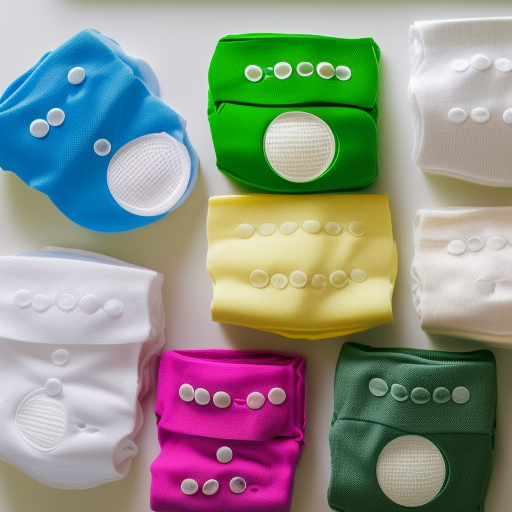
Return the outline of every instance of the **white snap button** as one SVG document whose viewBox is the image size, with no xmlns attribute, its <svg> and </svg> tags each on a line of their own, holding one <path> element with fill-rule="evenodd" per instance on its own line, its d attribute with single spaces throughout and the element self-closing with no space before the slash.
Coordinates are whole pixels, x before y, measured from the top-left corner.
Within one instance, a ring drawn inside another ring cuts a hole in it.
<svg viewBox="0 0 512 512">
<path fill-rule="evenodd" d="M 367 275 L 365 271 L 361 269 L 353 269 L 350 273 L 350 279 L 353 281 L 357 283 L 361 283 L 365 281 L 367 277 Z"/>
<path fill-rule="evenodd" d="M 13 297 L 13 304 L 20 308 L 25 308 L 29 306 L 32 302 L 32 295 L 26 290 L 20 290 L 15 293 Z"/>
<path fill-rule="evenodd" d="M 100 307 L 100 302 L 97 296 L 91 295 L 86 295 L 80 299 L 79 304 L 79 308 L 85 313 L 91 315 L 98 311 Z"/>
<path fill-rule="evenodd" d="M 271 223 L 265 223 L 260 225 L 258 229 L 259 233 L 263 236 L 268 236 L 274 233 L 275 229 L 275 225 Z"/>
<path fill-rule="evenodd" d="M 369 389 L 372 394 L 377 397 L 381 397 L 385 395 L 388 391 L 388 386 L 386 382 L 382 379 L 380 378 L 373 378 L 369 383 Z"/>
<path fill-rule="evenodd" d="M 477 236 L 475 236 L 468 239 L 467 244 L 466 244 L 468 249 L 473 252 L 477 252 L 484 248 L 484 244 L 485 246 L 483 239 Z"/>
<path fill-rule="evenodd" d="M 116 317 L 120 316 L 123 312 L 124 308 L 124 306 L 123 302 L 117 299 L 110 299 L 103 307 L 104 311 L 111 317 Z"/>
<path fill-rule="evenodd" d="M 55 127 L 58 126 L 62 125 L 65 119 L 65 115 L 64 111 L 59 108 L 53 108 L 48 112 L 47 117 L 48 124 Z"/>
<path fill-rule="evenodd" d="M 253 82 L 257 82 L 261 80 L 263 75 L 263 72 L 261 68 L 255 65 L 249 65 L 245 70 L 245 76 L 249 81 Z"/>
<path fill-rule="evenodd" d="M 200 405 L 207 405 L 210 401 L 210 394 L 206 389 L 202 388 L 197 388 L 194 393 L 194 397 L 196 402 Z"/>
<path fill-rule="evenodd" d="M 109 141 L 105 139 L 98 139 L 94 144 L 94 151 L 97 155 L 101 156 L 105 156 L 109 154 L 111 150 L 111 145 Z"/>
<path fill-rule="evenodd" d="M 299 270 L 294 270 L 290 275 L 290 281 L 291 285 L 297 288 L 303 288 L 307 283 L 308 278 L 304 272 Z"/>
<path fill-rule="evenodd" d="M 470 393 L 468 389 L 462 386 L 455 388 L 452 393 L 452 401 L 458 404 L 464 404 L 468 402 L 470 398 Z"/>
<path fill-rule="evenodd" d="M 41 119 L 36 119 L 31 123 L 29 128 L 30 132 L 31 135 L 36 138 L 42 138 L 46 136 L 49 130 L 49 126 L 47 122 L 45 120 Z"/>
<path fill-rule="evenodd" d="M 32 302 L 32 307 L 35 311 L 39 312 L 43 312 L 45 311 L 50 307 L 51 303 L 51 298 L 46 295 L 42 294 L 38 294 L 33 297 Z"/>
<path fill-rule="evenodd" d="M 279 229 L 281 233 L 285 235 L 289 235 L 293 233 L 297 230 L 298 226 L 298 224 L 294 222 L 286 222 L 282 224 L 281 225 Z"/>
<path fill-rule="evenodd" d="M 308 220 L 304 222 L 302 228 L 303 226 L 304 231 L 305 231 L 312 234 L 318 233 L 321 229 L 321 223 L 315 220 Z"/>
<path fill-rule="evenodd" d="M 459 255 L 465 252 L 466 250 L 466 244 L 461 240 L 454 240 L 449 243 L 447 248 L 447 252 L 454 255 Z"/>
<path fill-rule="evenodd" d="M 452 60 L 451 67 L 452 69 L 459 72 L 465 71 L 469 66 L 469 61 L 466 59 L 457 59 L 453 61 Z"/>
<path fill-rule="evenodd" d="M 65 365 L 69 360 L 70 356 L 68 351 L 64 349 L 58 349 L 54 351 L 52 355 L 52 359 L 53 363 L 59 366 Z"/>
<path fill-rule="evenodd" d="M 490 118 L 490 113 L 487 109 L 483 108 L 476 108 L 471 111 L 471 117 L 475 122 L 479 123 L 483 123 L 487 122 Z"/>
<path fill-rule="evenodd" d="M 339 80 L 344 81 L 348 81 L 351 77 L 351 70 L 349 67 L 345 66 L 337 66 L 336 69 L 336 76 Z"/>
<path fill-rule="evenodd" d="M 248 396 L 246 400 L 247 405 L 250 409 L 257 410 L 264 406 L 265 400 L 265 398 L 261 393 L 257 392 L 253 392 L 248 395 Z"/>
<path fill-rule="evenodd" d="M 186 495 L 191 495 L 195 494 L 198 490 L 198 485 L 196 481 L 192 479 L 186 479 L 182 481 L 181 486 L 181 491 Z"/>
<path fill-rule="evenodd" d="M 405 401 L 408 399 L 409 395 L 407 390 L 404 386 L 394 383 L 396 384 L 392 384 L 391 389 L 391 395 L 396 401 L 401 402 Z"/>
<path fill-rule="evenodd" d="M 348 231 L 353 235 L 359 237 L 361 237 L 365 235 L 367 230 L 365 224 L 359 221 L 352 221 L 348 226 Z"/>
<path fill-rule="evenodd" d="M 503 114 L 503 121 L 508 124 L 512 124 L 512 108 L 508 108 Z"/>
<path fill-rule="evenodd" d="M 76 305 L 76 300 L 74 296 L 70 294 L 62 294 L 58 297 L 57 302 L 57 304 L 59 308 L 65 311 L 71 311 Z"/>
<path fill-rule="evenodd" d="M 503 249 L 505 247 L 507 243 L 506 239 L 500 236 L 492 236 L 487 240 L 487 244 L 486 244 L 489 249 L 496 251 Z"/>
<path fill-rule="evenodd" d="M 213 399 L 214 404 L 219 408 L 227 408 L 231 403 L 231 399 L 228 393 L 220 391 L 214 394 Z"/>
<path fill-rule="evenodd" d="M 257 288 L 264 288 L 268 285 L 269 281 L 269 276 L 262 270 L 257 269 L 252 272 L 250 276 L 250 281 L 253 286 Z"/>
<path fill-rule="evenodd" d="M 508 72 L 512 70 L 512 62 L 510 59 L 504 58 L 499 58 L 494 62 L 496 69 L 497 69 L 502 72 Z"/>
<path fill-rule="evenodd" d="M 481 70 L 485 70 L 489 68 L 492 62 L 491 61 L 486 55 L 481 54 L 477 54 L 470 58 L 470 64 L 476 69 Z"/>
<path fill-rule="evenodd" d="M 62 390 L 62 385 L 61 381 L 55 378 L 52 378 L 47 380 L 44 386 L 44 390 L 47 395 L 52 397 L 56 396 L 60 394 Z"/>
<path fill-rule="evenodd" d="M 448 113 L 448 120 L 452 123 L 456 124 L 460 124 L 466 121 L 468 117 L 468 114 L 464 109 L 460 108 L 452 108 Z"/>
<path fill-rule="evenodd" d="M 316 289 L 324 289 L 326 285 L 326 277 L 321 274 L 317 274 L 313 276 L 312 281 L 312 287 Z"/>
<path fill-rule="evenodd" d="M 224 464 L 228 463 L 232 460 L 233 456 L 233 452 L 230 448 L 226 446 L 222 446 L 217 450 L 216 455 L 218 461 Z"/>
<path fill-rule="evenodd" d="M 218 491 L 219 487 L 219 483 L 218 481 L 214 479 L 210 479 L 205 482 L 202 488 L 202 492 L 206 495 L 213 495 Z"/>
<path fill-rule="evenodd" d="M 68 80 L 71 84 L 76 85 L 80 84 L 85 78 L 85 70 L 81 67 L 74 67 L 69 71 L 68 76 Z"/>
<path fill-rule="evenodd" d="M 431 398 L 430 393 L 427 389 L 421 387 L 417 387 L 412 390 L 411 395 L 411 399 L 414 403 L 422 405 L 430 401 Z"/>
<path fill-rule="evenodd" d="M 449 390 L 443 387 L 439 387 L 434 390 L 433 395 L 433 399 L 436 403 L 441 404 L 443 404 L 451 400 L 452 396 L 452 395 L 449 391 Z"/>
<path fill-rule="evenodd" d="M 314 71 L 314 67 L 311 63 L 307 62 L 302 62 L 297 65 L 297 73 L 301 76 L 305 77 L 310 76 L 312 75 Z"/>
<path fill-rule="evenodd" d="M 194 400 L 194 388 L 189 384 L 185 383 L 180 386 L 179 391 L 179 395 L 182 400 L 186 402 L 190 402 Z"/>
<path fill-rule="evenodd" d="M 327 233 L 334 236 L 340 234 L 342 230 L 341 226 L 335 222 L 329 222 L 325 224 L 324 228 Z"/>
<path fill-rule="evenodd" d="M 236 233 L 239 238 L 243 239 L 247 239 L 253 236 L 255 230 L 253 226 L 249 224 L 245 223 L 239 225 L 236 229 Z"/>
<path fill-rule="evenodd" d="M 330 79 L 334 76 L 335 72 L 333 65 L 327 62 L 321 62 L 317 67 L 317 72 L 319 76 L 325 79 Z"/>
<path fill-rule="evenodd" d="M 231 491 L 238 494 L 238 493 L 242 493 L 245 491 L 246 487 L 246 483 L 244 479 L 240 477 L 234 477 L 230 482 L 229 484 Z"/>
<path fill-rule="evenodd" d="M 340 289 L 347 285 L 348 281 L 348 277 L 344 271 L 339 270 L 333 272 L 330 277 L 330 281 L 331 285 L 335 288 Z"/>
<path fill-rule="evenodd" d="M 268 396 L 268 400 L 274 405 L 281 405 L 286 399 L 286 392 L 281 388 L 273 388 L 269 391 Z"/>
<path fill-rule="evenodd" d="M 292 68 L 290 64 L 286 62 L 278 62 L 274 67 L 274 76 L 279 79 L 281 80 L 286 79 L 290 76 L 292 72 Z"/>
<path fill-rule="evenodd" d="M 271 281 L 272 286 L 277 289 L 280 290 L 284 289 L 287 285 L 288 283 L 288 279 L 285 275 L 281 274 L 276 274 L 272 276 Z"/>
</svg>

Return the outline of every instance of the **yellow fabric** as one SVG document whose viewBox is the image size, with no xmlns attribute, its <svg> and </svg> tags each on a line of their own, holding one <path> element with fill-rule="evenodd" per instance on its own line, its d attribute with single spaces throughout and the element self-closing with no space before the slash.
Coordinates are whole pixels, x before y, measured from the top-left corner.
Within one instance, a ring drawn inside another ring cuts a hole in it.
<svg viewBox="0 0 512 512">
<path fill-rule="evenodd" d="M 239 325 L 276 333 L 292 338 L 320 339 L 357 332 L 393 321 L 391 300 L 397 271 L 397 253 L 393 235 L 387 195 L 302 195 L 288 196 L 266 195 L 212 197 L 209 202 L 208 225 L 208 270 L 214 285 L 214 296 L 212 304 L 212 317 L 214 321 Z M 263 270 L 270 278 L 275 274 L 283 274 L 289 278 L 293 271 L 300 270 L 309 278 L 304 288 L 296 288 L 289 283 L 284 289 L 278 290 L 269 282 L 263 289 L 252 286 L 250 277 L 253 270 Z M 342 270 L 349 276 L 352 269 L 363 269 L 368 277 L 363 283 L 350 280 L 344 288 L 334 288 L 329 281 L 333 271 Z M 349 233 L 349 224 L 354 221 L 362 222 L 366 227 L 366 235 L 359 237 Z M 248 223 L 256 230 L 250 238 L 242 239 L 237 234 L 237 226 Z M 305 231 L 302 224 L 309 220 L 319 221 L 322 230 L 314 234 Z M 328 234 L 323 227 L 329 222 L 335 222 L 343 228 L 339 235 Z M 286 235 L 279 230 L 284 222 L 294 222 L 299 225 L 294 233 Z M 268 223 L 275 225 L 275 231 L 267 236 L 261 235 L 257 228 Z M 324 288 L 313 288 L 313 277 L 318 274 L 326 277 Z"/>
</svg>

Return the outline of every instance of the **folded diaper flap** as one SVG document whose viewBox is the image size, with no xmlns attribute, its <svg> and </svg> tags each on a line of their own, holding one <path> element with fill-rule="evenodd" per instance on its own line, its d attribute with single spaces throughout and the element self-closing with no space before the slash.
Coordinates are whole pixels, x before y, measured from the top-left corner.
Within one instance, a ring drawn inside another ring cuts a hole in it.
<svg viewBox="0 0 512 512">
<path fill-rule="evenodd" d="M 342 347 L 336 371 L 334 411 L 330 434 L 332 472 L 328 495 L 329 505 L 335 510 L 350 512 L 377 510 L 384 512 L 399 512 L 406 507 L 428 512 L 483 510 L 485 494 L 492 470 L 496 403 L 496 372 L 494 356 L 488 351 L 454 353 L 405 349 L 379 349 L 348 343 Z"/>
<path fill-rule="evenodd" d="M 112 232 L 133 229 L 155 221 L 177 207 L 188 197 L 195 183 L 197 172 L 197 158 L 185 131 L 185 121 L 158 97 L 158 82 L 148 63 L 127 55 L 116 42 L 92 29 L 79 33 L 54 51 L 48 53 L 31 69 L 10 85 L 0 99 L 0 167 L 16 174 L 27 184 L 46 194 L 63 213 L 79 225 L 97 231 Z"/>
<path fill-rule="evenodd" d="M 320 339 L 364 330 L 393 320 L 391 299 L 397 270 L 397 257 L 387 196 L 375 195 L 282 196 L 253 195 L 249 196 L 223 196 L 210 198 L 208 220 L 208 270 L 214 286 L 211 318 L 215 321 L 239 325 L 277 333 L 292 338 Z"/>
<path fill-rule="evenodd" d="M 284 512 L 289 511 L 295 470 L 304 440 L 305 416 L 305 391 L 304 376 L 306 363 L 304 358 L 270 353 L 215 350 L 196 351 L 168 351 L 162 357 L 159 374 L 156 411 L 161 452 L 152 465 L 151 508 L 156 511 L 169 512 L 225 511 Z"/>
<path fill-rule="evenodd" d="M 512 105 L 510 101 L 512 66 L 510 51 L 512 44 L 512 17 L 425 21 L 413 23 L 410 32 L 410 50 L 411 70 L 409 97 L 415 120 L 415 144 L 413 156 L 415 162 L 421 169 L 487 185 L 498 186 L 512 186 L 512 178 L 510 137 L 512 132 Z"/>
<path fill-rule="evenodd" d="M 156 361 L 164 343 L 164 322 L 161 292 L 162 276 L 156 272 L 85 251 L 47 247 L 40 252 L 0 258 L 0 368 L 4 383 L 0 400 L 2 404 L 0 456 L 42 483 L 63 489 L 86 488 L 125 477 L 137 449 L 134 439 L 144 422 L 140 402 L 149 391 L 156 376 Z"/>
<path fill-rule="evenodd" d="M 379 48 L 371 38 L 347 39 L 307 35 L 265 34 L 245 34 L 222 38 L 217 46 L 209 68 L 209 120 L 219 169 L 237 181 L 269 191 L 291 193 L 356 189 L 367 185 L 377 178 L 376 136 Z"/>
<path fill-rule="evenodd" d="M 512 253 L 510 242 L 512 238 L 512 207 L 487 207 L 483 208 L 452 208 L 433 210 L 421 210 L 416 214 L 414 225 L 415 254 L 412 266 L 414 304 L 420 319 L 422 329 L 431 332 L 485 341 L 500 347 L 509 347 L 512 343 L 512 319 L 510 313 L 512 302 L 512 272 L 510 264 Z"/>
</svg>

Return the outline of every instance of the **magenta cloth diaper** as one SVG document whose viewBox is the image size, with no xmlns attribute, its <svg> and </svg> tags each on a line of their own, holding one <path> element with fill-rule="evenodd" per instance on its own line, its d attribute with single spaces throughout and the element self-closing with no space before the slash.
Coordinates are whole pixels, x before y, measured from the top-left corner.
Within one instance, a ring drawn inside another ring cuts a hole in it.
<svg viewBox="0 0 512 512">
<path fill-rule="evenodd" d="M 305 415 L 305 384 L 304 377 L 306 362 L 304 358 L 271 353 L 222 350 L 201 350 L 197 351 L 168 351 L 163 354 L 160 365 L 156 407 L 155 408 L 161 452 L 152 465 L 151 508 L 159 512 L 246 512 L 284 512 L 290 509 L 294 475 L 304 441 Z"/>
</svg>

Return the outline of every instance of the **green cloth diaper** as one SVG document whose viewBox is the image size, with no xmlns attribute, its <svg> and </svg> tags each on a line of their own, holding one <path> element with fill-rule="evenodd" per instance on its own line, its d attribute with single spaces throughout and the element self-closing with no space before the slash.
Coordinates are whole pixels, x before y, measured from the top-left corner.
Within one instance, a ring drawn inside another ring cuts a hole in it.
<svg viewBox="0 0 512 512">
<path fill-rule="evenodd" d="M 218 43 L 209 68 L 209 99 L 208 114 L 219 170 L 243 184 L 278 193 L 305 193 L 360 189 L 377 179 L 377 140 L 376 136 L 379 48 L 372 38 L 348 39 L 306 35 L 268 34 L 248 34 L 223 37 Z"/>
<path fill-rule="evenodd" d="M 334 412 L 331 424 L 330 437 L 332 471 L 328 495 L 329 504 L 334 510 L 346 512 L 402 512 L 413 509 L 423 512 L 483 512 L 485 496 L 492 470 L 496 403 L 496 369 L 493 353 L 485 350 L 467 353 L 455 353 L 406 349 L 378 349 L 347 342 L 342 348 L 336 369 L 334 397 Z"/>
</svg>

